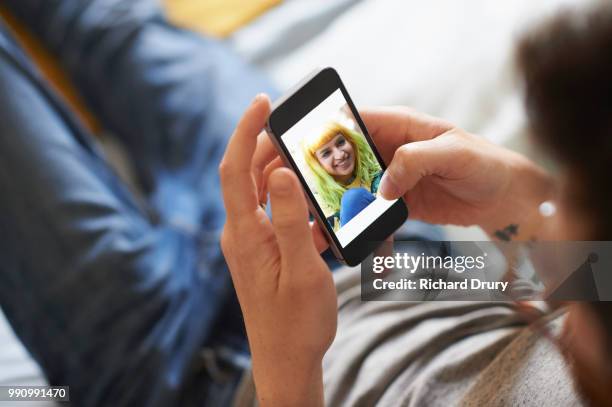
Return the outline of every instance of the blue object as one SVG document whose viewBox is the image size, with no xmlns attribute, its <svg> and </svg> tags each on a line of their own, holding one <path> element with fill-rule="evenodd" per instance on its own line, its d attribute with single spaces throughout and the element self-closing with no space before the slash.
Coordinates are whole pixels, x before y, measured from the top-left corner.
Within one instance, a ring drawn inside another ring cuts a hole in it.
<svg viewBox="0 0 612 407">
<path fill-rule="evenodd" d="M 375 200 L 375 196 L 363 187 L 352 188 L 345 191 L 341 199 L 340 218 L 340 225 L 341 227 L 345 225 L 366 207 Z"/>
<path fill-rule="evenodd" d="M 242 112 L 258 92 L 274 93 L 270 83 L 219 42 L 169 25 L 155 0 L 4 0 L 4 4 L 34 32 L 60 60 L 96 116 L 125 144 L 144 195 L 139 197 L 127 188 L 107 163 L 96 142 L 44 80 L 0 23 L 0 274 L 0 305 L 21 341 L 40 364 L 51 385 L 69 385 L 71 401 L 78 406 L 124 406 L 227 405 L 245 364 L 246 344 L 242 319 L 217 239 L 225 219 L 216 170 L 227 141 Z"/>
</svg>

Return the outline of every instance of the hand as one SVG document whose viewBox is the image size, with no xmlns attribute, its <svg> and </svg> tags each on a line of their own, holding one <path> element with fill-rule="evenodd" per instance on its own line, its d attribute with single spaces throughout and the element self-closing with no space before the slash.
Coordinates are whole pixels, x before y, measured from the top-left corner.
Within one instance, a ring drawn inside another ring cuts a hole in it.
<svg viewBox="0 0 612 407">
<path fill-rule="evenodd" d="M 317 250 L 325 247 L 322 231 L 315 225 L 309 225 L 307 207 L 302 189 L 295 174 L 286 168 L 277 168 L 274 159 L 276 153 L 264 133 L 260 133 L 270 112 L 270 103 L 266 96 L 261 95 L 256 98 L 239 123 L 230 141 L 219 169 L 227 215 L 227 221 L 223 231 L 221 243 L 244 316 L 253 362 L 253 372 L 260 404 L 264 406 L 277 405 L 322 405 L 322 358 L 335 337 L 337 317 L 337 302 L 335 289 L 330 271 Z M 260 206 L 266 188 L 270 191 L 272 222 Z"/>
<path fill-rule="evenodd" d="M 380 186 L 380 192 L 387 200 L 404 196 L 410 211 L 411 217 L 435 224 L 478 225 L 492 235 L 504 236 L 503 231 L 507 226 L 516 225 L 516 233 L 505 234 L 511 238 L 532 238 L 538 227 L 538 205 L 552 197 L 554 187 L 550 177 L 541 169 L 521 155 L 491 143 L 484 139 L 470 134 L 445 121 L 422 114 L 406 108 L 386 108 L 362 111 L 362 117 L 388 167 Z"/>
</svg>

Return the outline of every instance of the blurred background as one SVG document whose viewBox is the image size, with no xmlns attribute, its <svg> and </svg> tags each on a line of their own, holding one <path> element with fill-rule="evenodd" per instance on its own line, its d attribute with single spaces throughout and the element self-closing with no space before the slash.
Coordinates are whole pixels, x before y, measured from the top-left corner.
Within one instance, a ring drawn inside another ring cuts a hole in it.
<svg viewBox="0 0 612 407">
<path fill-rule="evenodd" d="M 584 6 L 590 0 L 431 0 L 427 1 L 405 0 L 162 0 L 170 20 L 181 26 L 221 38 L 227 45 L 268 74 L 282 92 L 317 67 L 332 66 L 338 70 L 358 107 L 378 105 L 406 105 L 449 120 L 463 128 L 538 159 L 537 154 L 527 141 L 524 114 L 521 104 L 521 90 L 513 69 L 513 44 L 523 31 L 546 16 L 564 7 Z M 37 367 L 14 337 L 4 319 L 0 315 L 0 384 L 43 384 L 44 380 Z M 23 40 L 78 111 L 79 100 L 53 61 L 26 33 Z M 456 240 L 481 240 L 485 237 L 478 229 L 448 227 L 449 238 Z M 87 118 L 91 126 L 95 126 L 95 119 Z M 13 29 L 19 31 L 18 23 L 12 22 Z"/>
</svg>

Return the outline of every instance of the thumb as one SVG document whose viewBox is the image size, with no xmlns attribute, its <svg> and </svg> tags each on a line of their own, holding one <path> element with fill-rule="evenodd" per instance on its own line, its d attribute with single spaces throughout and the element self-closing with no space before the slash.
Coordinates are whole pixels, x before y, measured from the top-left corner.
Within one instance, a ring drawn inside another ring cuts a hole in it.
<svg viewBox="0 0 612 407">
<path fill-rule="evenodd" d="M 424 177 L 428 175 L 443 175 L 451 161 L 451 158 L 447 147 L 442 143 L 440 138 L 410 143 L 403 145 L 395 151 L 393 158 L 383 176 L 380 187 L 381 195 L 386 199 L 395 199 L 400 197 L 415 187 L 418 182 Z"/>
<path fill-rule="evenodd" d="M 315 248 L 314 242 L 308 219 L 308 211 L 303 192 L 295 174 L 287 168 L 278 168 L 271 173 L 268 180 L 268 186 L 270 194 L 272 221 L 280 251 L 283 264 L 289 262 L 293 259 L 304 261 L 303 254 L 318 253 Z"/>
</svg>

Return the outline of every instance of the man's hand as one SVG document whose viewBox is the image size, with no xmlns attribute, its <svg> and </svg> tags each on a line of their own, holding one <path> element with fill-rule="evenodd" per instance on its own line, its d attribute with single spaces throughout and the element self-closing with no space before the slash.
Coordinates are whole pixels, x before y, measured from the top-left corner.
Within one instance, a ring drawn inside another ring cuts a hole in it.
<svg viewBox="0 0 612 407">
<path fill-rule="evenodd" d="M 220 167 L 220 172 L 227 218 L 221 242 L 242 309 L 253 359 L 253 372 L 259 400 L 262 406 L 284 405 L 299 406 L 314 406 L 323 404 L 321 361 L 335 335 L 337 318 L 337 299 L 331 273 L 317 250 L 325 247 L 324 239 L 318 225 L 309 225 L 307 205 L 298 179 L 289 169 L 279 168 L 275 150 L 261 131 L 270 112 L 269 98 L 261 95 L 256 98 L 239 123 L 230 141 Z M 270 194 L 273 215 L 271 221 L 259 204 L 265 200 L 266 189 Z"/>
<path fill-rule="evenodd" d="M 410 210 L 411 217 L 436 224 L 479 225 L 488 233 L 499 238 L 530 239 L 536 234 L 539 224 L 538 205 L 552 197 L 554 187 L 550 177 L 541 169 L 523 156 L 459 129 L 447 122 L 419 113 L 407 108 L 387 108 L 361 111 L 363 119 L 388 167 L 380 186 L 381 194 L 388 199 L 404 197 Z"/>
</svg>

